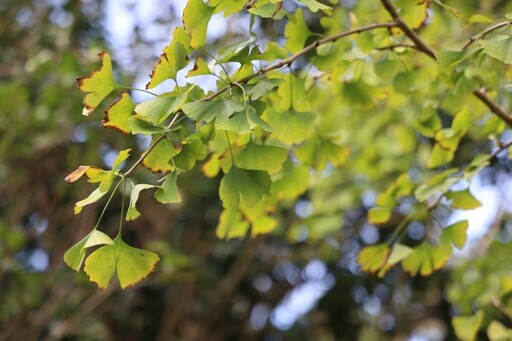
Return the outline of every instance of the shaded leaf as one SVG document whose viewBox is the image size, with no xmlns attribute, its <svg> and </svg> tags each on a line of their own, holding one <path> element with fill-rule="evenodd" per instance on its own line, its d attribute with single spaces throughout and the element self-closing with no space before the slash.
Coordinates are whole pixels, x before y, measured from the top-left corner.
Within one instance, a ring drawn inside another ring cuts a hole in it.
<svg viewBox="0 0 512 341">
<path fill-rule="evenodd" d="M 390 220 L 393 209 L 392 208 L 384 207 L 374 207 L 368 211 L 368 221 L 373 224 L 383 224 L 389 221 Z"/>
<path fill-rule="evenodd" d="M 201 140 L 199 136 L 191 136 L 182 142 L 181 146 L 181 150 L 174 157 L 174 162 L 177 167 L 184 170 L 188 170 L 193 168 L 196 162 L 205 159 L 207 155 L 207 147 Z"/>
<path fill-rule="evenodd" d="M 315 114 L 308 112 L 298 112 L 293 110 L 282 112 L 275 111 L 270 108 L 268 110 L 268 120 L 271 126 L 277 130 L 276 138 L 289 145 L 302 142 L 313 133 L 314 129 Z"/>
<path fill-rule="evenodd" d="M 204 121 L 208 123 L 212 121 L 216 118 L 223 119 L 228 119 L 234 112 L 238 112 L 244 110 L 244 104 L 239 101 L 228 99 L 220 99 L 222 100 L 206 101 L 201 101 L 189 103 L 185 104 L 182 109 L 185 114 L 196 121 Z"/>
<path fill-rule="evenodd" d="M 219 193 L 220 197 L 223 202 L 224 207 L 238 207 L 240 198 L 244 200 L 245 204 L 250 207 L 254 205 L 261 199 L 263 195 L 269 191 L 271 184 L 270 177 L 266 171 L 248 170 L 241 169 L 233 165 L 231 168 L 221 181 L 219 189 Z"/>
<path fill-rule="evenodd" d="M 108 192 L 106 191 L 102 191 L 98 188 L 92 192 L 88 197 L 76 203 L 74 208 L 74 212 L 75 214 L 79 214 L 82 210 L 84 206 L 97 202 L 100 199 Z"/>
<path fill-rule="evenodd" d="M 173 172 L 165 176 L 164 181 L 161 186 L 160 185 L 154 195 L 159 202 L 164 204 L 181 202 L 181 197 L 178 190 L 177 183 L 177 173 Z"/>
<path fill-rule="evenodd" d="M 155 187 L 154 185 L 144 184 L 138 184 L 133 187 L 133 188 L 131 192 L 129 206 L 127 211 L 126 218 L 127 221 L 134 220 L 138 217 L 140 216 L 140 214 L 136 207 L 136 204 L 138 200 L 140 192 L 145 189 L 147 189 Z"/>
<path fill-rule="evenodd" d="M 172 142 L 165 138 L 157 144 L 144 159 L 142 162 L 142 165 L 150 170 L 154 173 L 166 172 L 171 171 L 175 168 L 173 166 L 170 162 L 172 157 L 178 152 L 173 145 Z M 154 137 L 152 144 L 155 140 Z"/>
<path fill-rule="evenodd" d="M 289 152 L 288 149 L 279 147 L 256 144 L 257 143 L 249 142 L 239 153 L 235 155 L 235 164 L 242 169 L 257 170 L 266 171 L 270 173 L 274 173 L 278 171 L 282 168 L 282 164 L 286 161 Z"/>
<path fill-rule="evenodd" d="M 133 115 L 128 121 L 130 131 L 134 134 L 139 134 L 148 135 L 157 133 L 161 133 L 165 132 L 166 128 L 161 126 L 158 126 L 146 120 L 142 117 L 138 115 Z"/>
<path fill-rule="evenodd" d="M 480 44 L 483 48 L 486 54 L 507 64 L 512 64 L 512 37 L 505 35 L 500 35 L 495 37 L 491 40 L 480 40 Z"/>
<path fill-rule="evenodd" d="M 156 125 L 158 125 L 165 121 L 168 117 L 179 110 L 185 103 L 188 97 L 188 94 L 193 90 L 194 86 L 192 86 L 184 93 L 180 95 L 173 93 L 164 94 L 152 99 L 147 100 L 137 105 L 134 109 L 137 118 L 142 119 Z"/>
</svg>

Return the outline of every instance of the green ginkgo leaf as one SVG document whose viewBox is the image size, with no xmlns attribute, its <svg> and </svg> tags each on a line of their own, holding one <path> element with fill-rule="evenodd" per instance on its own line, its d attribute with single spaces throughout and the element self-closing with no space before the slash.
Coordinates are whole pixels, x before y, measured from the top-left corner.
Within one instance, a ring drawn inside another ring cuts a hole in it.
<svg viewBox="0 0 512 341">
<path fill-rule="evenodd" d="M 468 189 L 461 191 L 452 191 L 448 192 L 445 196 L 448 200 L 451 200 L 451 207 L 455 209 L 460 209 L 467 210 L 476 209 L 482 205 L 471 193 Z"/>
<path fill-rule="evenodd" d="M 277 139 L 289 145 L 290 145 L 302 142 L 312 134 L 314 130 L 314 126 L 315 114 L 308 112 L 298 112 L 293 110 L 282 112 L 275 111 L 269 108 L 267 114 L 270 125 L 277 131 L 276 136 Z"/>
<path fill-rule="evenodd" d="M 181 201 L 181 197 L 178 190 L 177 183 L 177 175 L 175 171 L 166 175 L 162 184 L 155 193 L 155 198 L 161 203 L 167 204 L 170 203 L 177 203 Z"/>
<path fill-rule="evenodd" d="M 331 7 L 319 2 L 315 0 L 297 0 L 301 3 L 309 8 L 309 10 L 316 13 L 319 9 L 320 10 L 329 15 L 333 14 L 332 13 L 332 9 Z"/>
<path fill-rule="evenodd" d="M 145 120 L 145 118 L 138 115 L 133 115 L 128 121 L 130 131 L 134 134 L 139 134 L 148 135 L 165 132 L 166 128 L 162 126 L 156 125 L 153 123 Z"/>
<path fill-rule="evenodd" d="M 189 33 L 191 38 L 190 43 L 190 48 L 197 49 L 205 45 L 207 29 L 210 19 L 216 8 L 207 5 L 201 0 L 189 0 L 183 12 L 183 22 L 186 32 Z"/>
<path fill-rule="evenodd" d="M 88 116 L 111 92 L 120 87 L 115 81 L 113 76 L 111 59 L 108 53 L 102 50 L 98 55 L 102 60 L 102 65 L 99 69 L 95 70 L 88 76 L 77 78 L 77 85 L 80 90 L 88 93 L 83 100 L 84 109 L 82 114 Z"/>
<path fill-rule="evenodd" d="M 119 166 L 129 157 L 131 150 L 132 149 L 126 149 L 120 151 L 117 156 L 114 160 L 112 169 L 118 169 Z"/>
<path fill-rule="evenodd" d="M 243 110 L 244 106 L 243 102 L 230 99 L 220 99 L 222 100 L 206 101 L 199 101 L 185 104 L 182 109 L 185 114 L 196 121 L 203 121 L 208 123 L 216 119 L 223 121 L 228 119 L 234 112 L 239 112 Z"/>
<path fill-rule="evenodd" d="M 271 182 L 269 174 L 264 171 L 239 169 L 234 164 L 222 180 L 219 189 L 219 193 L 220 197 L 223 202 L 224 207 L 238 207 L 240 199 L 243 199 L 246 205 L 250 207 L 254 205 L 270 190 Z"/>
<path fill-rule="evenodd" d="M 104 196 L 108 191 L 103 191 L 102 192 L 100 188 L 98 188 L 92 192 L 88 197 L 76 203 L 74 208 L 74 212 L 75 214 L 79 214 L 82 210 L 84 206 L 91 204 L 96 202 Z"/>
<path fill-rule="evenodd" d="M 249 223 L 243 219 L 242 215 L 237 208 L 225 208 L 220 216 L 218 225 L 216 229 L 216 236 L 221 239 L 226 239 L 239 238 L 244 237 L 249 229 Z"/>
<path fill-rule="evenodd" d="M 484 312 L 480 309 L 475 315 L 465 316 L 457 316 L 452 319 L 452 325 L 454 329 L 456 335 L 460 340 L 467 341 L 473 341 L 475 340 L 481 325 L 484 319 Z"/>
<path fill-rule="evenodd" d="M 189 170 L 193 168 L 196 163 L 196 161 L 200 161 L 205 159 L 207 155 L 207 146 L 201 141 L 200 137 L 196 135 L 183 140 L 181 145 L 181 149 L 174 157 L 174 162 L 177 167 L 184 170 Z"/>
<path fill-rule="evenodd" d="M 80 241 L 67 250 L 63 257 L 66 264 L 72 269 L 76 271 L 79 271 L 85 257 L 86 248 L 99 245 L 110 244 L 114 244 L 113 240 L 109 236 L 102 232 L 95 229 Z"/>
<path fill-rule="evenodd" d="M 447 243 L 441 243 L 438 245 L 431 245 L 426 242 L 424 242 L 417 247 L 413 249 L 414 251 L 402 261 L 402 266 L 404 270 L 408 272 L 413 276 L 419 273 L 424 276 L 431 275 L 434 271 L 443 267 L 451 256 L 452 252 L 452 247 Z"/>
<path fill-rule="evenodd" d="M 381 243 L 363 248 L 358 255 L 357 261 L 361 266 L 362 270 L 368 272 L 374 272 L 378 271 L 383 267 L 384 267 L 391 251 L 386 243 Z"/>
<path fill-rule="evenodd" d="M 135 104 L 130 97 L 127 92 L 122 92 L 120 98 L 105 111 L 105 118 L 101 121 L 102 126 L 106 127 L 111 128 L 118 131 L 124 135 L 127 135 L 130 131 L 128 120 L 131 116 L 134 108 L 135 108 Z"/>
<path fill-rule="evenodd" d="M 280 147 L 257 144 L 253 142 L 249 142 L 240 152 L 235 155 L 235 162 L 237 166 L 243 169 L 268 171 L 270 173 L 275 173 L 281 169 L 289 154 L 289 150 L 285 148 Z"/>
<path fill-rule="evenodd" d="M 116 272 L 122 289 L 135 284 L 144 278 L 153 271 L 159 259 L 158 255 L 149 251 L 132 247 L 128 245 L 119 236 L 114 239 L 114 245 L 105 245 L 96 250 L 86 259 L 84 270 L 91 281 L 96 283 L 99 288 L 106 288 Z"/>
<path fill-rule="evenodd" d="M 454 245 L 456 248 L 461 249 L 464 247 L 466 240 L 467 236 L 466 232 L 469 225 L 468 220 L 457 222 L 451 225 L 444 228 L 440 237 L 440 241 L 443 243 L 450 244 Z"/>
<path fill-rule="evenodd" d="M 180 95 L 173 93 L 167 93 L 152 99 L 147 100 L 137 105 L 134 109 L 134 111 L 139 119 L 144 120 L 156 125 L 160 124 L 164 121 L 171 115 L 179 110 L 186 102 L 189 92 L 193 87 L 193 86 L 189 88 L 189 90 Z"/>
<path fill-rule="evenodd" d="M 512 64 L 512 37 L 505 35 L 500 35 L 495 37 L 491 40 L 481 40 L 480 44 L 483 48 L 486 54 L 503 62 L 507 64 Z"/>
<path fill-rule="evenodd" d="M 286 42 L 284 47 L 292 53 L 296 53 L 302 49 L 303 49 L 307 40 L 312 34 L 308 27 L 307 22 L 306 24 L 302 10 L 299 8 L 295 14 L 296 22 L 289 21 L 285 29 L 285 34 Z"/>
<path fill-rule="evenodd" d="M 203 59 L 199 58 L 197 58 L 196 62 L 195 60 L 194 66 L 187 74 L 187 78 L 204 75 L 209 75 L 213 74 L 209 67 Z"/>
<path fill-rule="evenodd" d="M 144 184 L 138 184 L 133 187 L 133 188 L 131 192 L 129 206 L 127 211 L 126 218 L 127 221 L 132 220 L 134 220 L 140 216 L 140 212 L 137 210 L 136 206 L 137 200 L 138 202 L 139 195 L 142 190 L 151 188 L 155 187 L 154 185 Z"/>
<path fill-rule="evenodd" d="M 158 173 L 172 171 L 174 168 L 170 162 L 172 157 L 176 155 L 178 152 L 170 140 L 164 138 L 148 153 L 142 162 L 142 165 L 150 170 L 154 173 Z M 156 142 L 155 141 L 155 135 L 154 135 L 152 143 Z"/>
</svg>

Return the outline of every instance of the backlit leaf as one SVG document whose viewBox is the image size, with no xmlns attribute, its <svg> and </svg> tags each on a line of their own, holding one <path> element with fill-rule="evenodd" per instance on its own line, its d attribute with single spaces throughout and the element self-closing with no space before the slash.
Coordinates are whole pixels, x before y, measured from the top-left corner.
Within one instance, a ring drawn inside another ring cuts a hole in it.
<svg viewBox="0 0 512 341">
<path fill-rule="evenodd" d="M 440 237 L 440 241 L 444 243 L 450 243 L 459 249 L 463 248 L 465 244 L 467 235 L 466 234 L 467 229 L 469 225 L 467 219 L 453 224 L 449 226 L 444 228 Z"/>
<path fill-rule="evenodd" d="M 98 285 L 99 288 L 103 289 L 107 287 L 115 273 L 116 267 L 116 245 L 104 245 L 89 255 L 85 261 L 84 271 L 88 275 L 90 280 Z"/>
<path fill-rule="evenodd" d="M 80 90 L 88 93 L 85 97 L 83 102 L 84 108 L 82 114 L 88 116 L 111 92 L 120 87 L 114 80 L 112 70 L 111 58 L 107 52 L 103 51 L 97 55 L 102 59 L 102 66 L 98 69 L 94 70 L 90 75 L 77 78 L 77 85 Z"/>
<path fill-rule="evenodd" d="M 118 169 L 119 166 L 129 157 L 131 150 L 132 149 L 126 149 L 120 151 L 117 156 L 114 160 L 112 169 Z"/>
<path fill-rule="evenodd" d="M 86 248 L 99 245 L 110 244 L 114 244 L 113 240 L 109 236 L 98 230 L 94 229 L 85 237 L 83 239 L 67 250 L 63 257 L 66 264 L 75 271 L 79 271 L 85 257 Z"/>
<path fill-rule="evenodd" d="M 271 232 L 277 227 L 278 223 L 276 219 L 267 215 L 262 215 L 252 222 L 251 229 L 251 237 L 255 237 L 262 234 L 267 234 Z"/>
<path fill-rule="evenodd" d="M 165 127 L 159 126 L 147 121 L 142 117 L 138 115 L 133 115 L 128 121 L 130 131 L 134 134 L 140 134 L 147 135 L 159 133 L 163 133 L 166 129 Z"/>
<path fill-rule="evenodd" d="M 203 59 L 199 58 L 195 61 L 193 68 L 187 73 L 187 78 L 203 75 L 210 75 L 213 73 Z"/>
<path fill-rule="evenodd" d="M 414 193 L 417 200 L 423 202 L 430 198 L 433 195 L 440 192 L 443 192 L 450 188 L 454 183 L 458 181 L 457 177 L 453 177 L 454 173 L 458 170 L 453 168 L 445 171 L 433 177 L 429 180 L 418 187 Z"/>
<path fill-rule="evenodd" d="M 147 100 L 137 105 L 134 110 L 138 117 L 156 125 L 160 124 L 164 121 L 171 115 L 179 110 L 187 100 L 188 94 L 192 89 L 190 87 L 188 91 L 180 95 L 173 93 L 167 93 L 152 99 Z"/>
<path fill-rule="evenodd" d="M 402 261 L 402 268 L 413 276 L 419 273 L 424 276 L 426 276 L 443 267 L 451 256 L 452 252 L 452 247 L 446 243 L 442 243 L 436 246 L 428 244 L 427 242 L 424 242 L 416 247 L 413 252 Z"/>
<path fill-rule="evenodd" d="M 183 69 L 188 63 L 187 53 L 189 52 L 189 46 L 191 43 L 189 34 L 181 27 L 177 27 L 173 32 L 172 42 L 162 50 L 162 53 L 158 62 L 155 66 L 150 76 L 150 80 L 146 86 L 147 89 L 153 88 L 168 79 L 176 79 L 176 76 L 179 70 Z M 196 0 L 198 1 L 203 2 L 200 0 Z"/>
<path fill-rule="evenodd" d="M 209 21 L 216 8 L 207 5 L 201 0 L 189 0 L 183 12 L 183 21 L 186 32 L 189 33 L 191 38 L 190 43 L 190 48 L 197 49 L 206 44 L 206 33 Z"/>
<path fill-rule="evenodd" d="M 448 192 L 445 196 L 447 199 L 452 201 L 451 207 L 455 209 L 459 209 L 468 210 L 475 209 L 481 206 L 481 204 L 471 193 L 468 189 L 461 191 L 452 191 Z"/>
<path fill-rule="evenodd" d="M 282 79 L 259 79 L 254 85 L 250 85 L 248 89 L 247 91 L 246 89 L 246 94 L 250 96 L 253 101 L 258 99 L 267 94 L 273 89 L 281 84 L 284 80 Z"/>
<path fill-rule="evenodd" d="M 361 267 L 363 271 L 368 272 L 375 272 L 381 269 L 385 265 L 391 251 L 387 244 L 384 243 L 365 247 L 359 252 L 357 260 Z"/>
<path fill-rule="evenodd" d="M 309 8 L 309 10 L 316 13 L 319 9 L 320 10 L 329 15 L 333 14 L 332 13 L 332 8 L 329 6 L 323 4 L 315 0 L 297 0 L 301 3 Z"/>
<path fill-rule="evenodd" d="M 127 92 L 122 92 L 120 98 L 105 111 L 105 118 L 101 121 L 102 126 L 111 128 L 118 131 L 126 136 L 130 131 L 130 129 L 128 124 L 128 120 L 131 116 L 134 108 L 135 108 L 135 103 L 131 99 Z"/>
<path fill-rule="evenodd" d="M 97 202 L 100 199 L 108 192 L 106 191 L 102 191 L 98 188 L 92 192 L 88 197 L 76 203 L 74 208 L 74 212 L 75 214 L 79 214 L 82 210 L 84 206 Z"/>
<path fill-rule="evenodd" d="M 156 265 L 160 259 L 158 255 L 152 252 L 127 245 L 119 238 L 116 242 L 116 257 L 117 261 L 116 266 L 117 275 L 122 289 L 124 289 L 135 284 L 145 278 L 150 273 L 154 271 Z"/>
<path fill-rule="evenodd" d="M 292 53 L 296 53 L 302 49 L 303 49 L 307 40 L 312 34 L 308 27 L 307 22 L 306 24 L 302 10 L 299 8 L 295 14 L 296 22 L 289 21 L 285 29 L 285 34 L 286 42 L 284 47 Z"/>
<path fill-rule="evenodd" d="M 174 156 L 174 160 L 176 167 L 184 170 L 188 170 L 193 168 L 196 162 L 205 159 L 207 155 L 207 146 L 203 144 L 203 143 L 198 135 L 187 138 L 186 140 L 182 141 L 181 148 L 177 155 Z"/>
<path fill-rule="evenodd" d="M 382 207 L 375 207 L 371 209 L 370 209 L 368 213 L 368 221 L 373 224 L 382 224 L 387 222 L 390 218 L 393 210 L 392 208 Z"/>
</svg>

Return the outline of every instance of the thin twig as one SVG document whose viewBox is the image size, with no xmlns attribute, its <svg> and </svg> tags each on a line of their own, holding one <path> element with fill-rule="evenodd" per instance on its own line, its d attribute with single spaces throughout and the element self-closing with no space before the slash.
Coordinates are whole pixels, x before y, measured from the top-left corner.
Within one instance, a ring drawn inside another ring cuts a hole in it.
<svg viewBox="0 0 512 341">
<path fill-rule="evenodd" d="M 502 21 L 494 24 L 490 26 L 483 31 L 470 37 L 466 43 L 465 43 L 461 49 L 461 50 L 465 50 L 477 40 L 483 38 L 488 34 L 496 30 L 506 26 L 511 25 L 512 22 L 507 20 L 508 21 Z"/>
<path fill-rule="evenodd" d="M 407 37 L 413 41 L 419 51 L 431 57 L 432 59 L 437 60 L 434 50 L 429 46 L 406 24 L 402 21 L 395 7 L 391 4 L 390 0 L 381 0 L 381 2 L 394 21 L 394 22 L 404 33 Z M 486 95 L 482 89 L 476 89 L 473 93 L 478 99 L 488 107 L 488 109 L 509 125 L 512 125 L 512 116 L 506 112 L 490 99 Z M 486 30 L 486 34 L 501 27 L 501 26 Z"/>
</svg>

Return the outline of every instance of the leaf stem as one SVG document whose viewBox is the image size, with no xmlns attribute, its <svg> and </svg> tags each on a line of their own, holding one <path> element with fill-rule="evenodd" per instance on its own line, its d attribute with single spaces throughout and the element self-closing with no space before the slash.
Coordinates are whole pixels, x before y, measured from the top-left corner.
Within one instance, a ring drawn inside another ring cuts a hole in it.
<svg viewBox="0 0 512 341">
<path fill-rule="evenodd" d="M 156 97 L 159 95 L 157 94 L 143 89 L 137 88 L 121 85 L 119 85 L 123 88 L 129 90 L 138 91 L 142 92 L 147 93 Z"/>
<path fill-rule="evenodd" d="M 107 208 L 111 201 L 117 189 L 122 182 L 125 181 L 125 180 L 124 176 L 122 179 L 120 179 L 114 188 L 103 208 L 102 212 L 101 212 L 97 222 L 93 229 L 94 230 L 96 230 L 98 227 L 105 213 Z"/>
<path fill-rule="evenodd" d="M 118 232 L 118 236 L 120 236 L 122 231 L 123 222 L 124 214 L 125 203 L 126 191 L 126 185 L 127 181 L 124 181 L 122 197 L 121 210 L 120 215 L 120 219 Z M 127 178 L 125 178 L 125 180 L 130 180 Z M 133 186 L 133 183 L 132 184 Z"/>
</svg>

